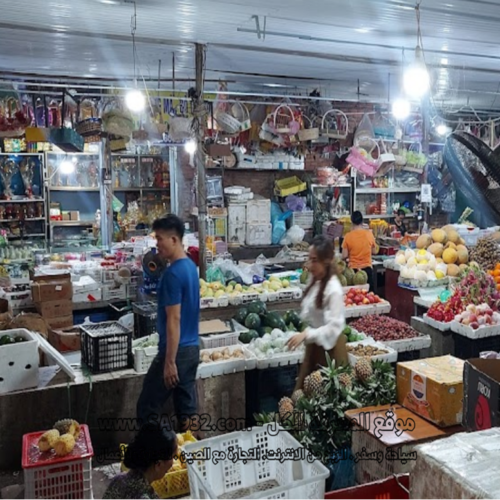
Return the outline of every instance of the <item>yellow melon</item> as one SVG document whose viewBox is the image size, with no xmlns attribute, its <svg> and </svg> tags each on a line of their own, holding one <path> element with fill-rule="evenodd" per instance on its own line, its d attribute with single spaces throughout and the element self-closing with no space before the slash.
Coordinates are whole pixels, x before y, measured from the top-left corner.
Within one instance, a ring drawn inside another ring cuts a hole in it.
<svg viewBox="0 0 500 500">
<path fill-rule="evenodd" d="M 452 242 L 448 242 L 444 247 L 445 250 L 449 248 L 451 248 L 457 250 L 457 246 L 456 244 Z"/>
<path fill-rule="evenodd" d="M 445 231 L 446 232 L 448 232 L 450 230 L 455 230 L 454 226 L 452 225 L 447 225 L 441 228 L 441 229 Z"/>
<path fill-rule="evenodd" d="M 416 242 L 416 247 L 419 249 L 425 249 L 432 244 L 432 238 L 428 235 L 425 234 L 420 236 L 419 237 Z"/>
<path fill-rule="evenodd" d="M 437 258 L 439 258 L 442 256 L 444 249 L 442 244 L 440 243 L 433 243 L 433 244 L 429 246 L 427 250 Z"/>
<path fill-rule="evenodd" d="M 461 245 L 458 248 L 457 252 L 458 256 L 458 260 L 459 264 L 465 264 L 469 261 L 469 256 L 467 248 Z"/>
<path fill-rule="evenodd" d="M 448 240 L 456 244 L 459 241 L 460 237 L 457 231 L 453 229 L 448 229 L 446 232 Z"/>
<path fill-rule="evenodd" d="M 431 236 L 433 241 L 437 243 L 440 243 L 445 244 L 447 241 L 447 236 L 446 232 L 441 229 L 436 229 L 432 231 Z"/>
<path fill-rule="evenodd" d="M 448 276 L 455 277 L 459 275 L 460 273 L 460 267 L 454 264 L 449 264 L 448 267 Z"/>
<path fill-rule="evenodd" d="M 461 245 L 465 245 L 465 240 L 463 238 L 459 238 L 458 244 L 459 243 Z"/>
<path fill-rule="evenodd" d="M 455 249 L 451 248 L 447 248 L 443 253 L 443 259 L 446 264 L 454 264 L 457 262 L 458 258 L 458 253 Z"/>
<path fill-rule="evenodd" d="M 437 258 L 436 261 L 437 264 L 444 263 L 443 259 L 441 258 Z"/>
<path fill-rule="evenodd" d="M 500 239 L 500 232 L 498 231 L 492 234 L 492 239 L 496 240 L 494 241 L 499 241 Z"/>
</svg>

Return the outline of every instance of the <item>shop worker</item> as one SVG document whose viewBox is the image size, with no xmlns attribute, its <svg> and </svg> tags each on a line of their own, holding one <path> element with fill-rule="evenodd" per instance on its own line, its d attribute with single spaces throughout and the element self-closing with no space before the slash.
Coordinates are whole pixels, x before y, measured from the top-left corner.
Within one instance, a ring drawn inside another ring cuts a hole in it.
<svg viewBox="0 0 500 500">
<path fill-rule="evenodd" d="M 326 351 L 329 355 L 331 360 L 335 360 L 336 366 L 348 364 L 345 335 L 342 333 L 345 326 L 344 301 L 343 289 L 338 278 L 338 272 L 334 257 L 334 247 L 332 241 L 322 236 L 317 236 L 310 247 L 307 268 L 311 275 L 310 282 L 305 291 L 301 306 L 301 319 L 310 325 L 306 330 L 291 337 L 287 344 L 290 349 L 295 349 L 305 341 L 306 347 L 304 359 L 299 372 L 295 390 L 302 389 L 305 378 L 320 367 L 326 365 Z"/>
<path fill-rule="evenodd" d="M 130 470 L 115 476 L 110 483 L 103 496 L 104 499 L 159 499 L 151 484 L 163 478 L 173 465 L 173 459 L 178 450 L 177 438 L 174 432 L 166 429 L 157 424 L 148 423 L 142 427 L 131 444 L 127 447 L 124 458 L 124 466 Z"/>
<path fill-rule="evenodd" d="M 363 226 L 363 216 L 360 211 L 355 211 L 351 217 L 352 227 L 351 231 L 347 233 L 344 239 L 342 247 L 343 247 L 342 256 L 344 260 L 348 259 L 348 266 L 356 272 L 361 270 L 365 271 L 368 277 L 368 283 L 370 286 L 370 291 L 374 290 L 372 259 L 372 254 L 376 254 L 377 248 L 374 236 L 372 231 Z"/>
<path fill-rule="evenodd" d="M 401 209 L 400 209 L 396 212 L 394 221 L 395 221 L 396 230 L 400 232 L 402 237 L 406 236 L 407 230 L 407 229 L 404 223 L 404 219 L 406 215 L 405 211 Z"/>
<path fill-rule="evenodd" d="M 160 280 L 157 292 L 158 304 L 157 329 L 159 336 L 159 352 L 145 377 L 142 391 L 137 404 L 137 417 L 142 424 L 148 421 L 157 421 L 161 417 L 164 404 L 173 395 L 176 420 L 180 422 L 180 432 L 189 429 L 189 419 L 197 413 L 196 384 L 196 375 L 199 362 L 199 320 L 200 310 L 199 279 L 196 265 L 185 253 L 183 245 L 184 225 L 181 219 L 173 214 L 154 221 L 152 228 L 156 237 L 158 254 L 169 263 Z"/>
</svg>

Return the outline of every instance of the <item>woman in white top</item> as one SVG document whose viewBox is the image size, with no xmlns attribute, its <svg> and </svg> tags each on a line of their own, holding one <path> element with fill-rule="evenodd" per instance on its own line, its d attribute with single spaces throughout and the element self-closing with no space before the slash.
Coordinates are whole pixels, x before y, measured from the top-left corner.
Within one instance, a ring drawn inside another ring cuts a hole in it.
<svg viewBox="0 0 500 500">
<path fill-rule="evenodd" d="M 345 326 L 344 299 L 342 286 L 337 276 L 337 269 L 334 258 L 334 249 L 332 241 L 322 236 L 318 236 L 314 239 L 309 251 L 309 260 L 307 267 L 311 275 L 310 283 L 305 291 L 301 307 L 301 318 L 311 326 L 290 338 L 287 345 L 291 349 L 295 349 L 304 341 L 306 345 L 304 360 L 301 366 L 295 390 L 301 389 L 305 378 L 320 366 L 326 366 L 326 352 L 337 365 L 348 364 L 346 345 L 346 337 L 342 333 Z"/>
</svg>

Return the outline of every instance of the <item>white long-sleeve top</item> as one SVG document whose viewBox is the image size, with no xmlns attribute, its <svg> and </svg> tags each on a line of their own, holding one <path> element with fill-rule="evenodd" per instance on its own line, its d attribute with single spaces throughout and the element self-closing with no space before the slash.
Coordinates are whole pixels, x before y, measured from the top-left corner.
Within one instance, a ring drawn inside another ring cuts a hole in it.
<svg viewBox="0 0 500 500">
<path fill-rule="evenodd" d="M 303 300 L 301 306 L 301 318 L 308 323 L 312 326 L 306 329 L 306 333 L 305 344 L 315 343 L 327 350 L 334 348 L 345 326 L 344 298 L 341 284 L 337 277 L 333 276 L 325 287 L 323 303 L 323 309 L 316 308 L 316 297 L 320 286 L 320 282 L 315 283 L 309 293 Z"/>
</svg>

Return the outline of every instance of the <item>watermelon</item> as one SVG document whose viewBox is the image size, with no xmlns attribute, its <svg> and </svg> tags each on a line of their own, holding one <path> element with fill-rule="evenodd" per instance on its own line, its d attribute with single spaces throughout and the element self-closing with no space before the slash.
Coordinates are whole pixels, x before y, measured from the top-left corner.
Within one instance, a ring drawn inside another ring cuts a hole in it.
<svg viewBox="0 0 500 500">
<path fill-rule="evenodd" d="M 289 323 L 287 327 L 287 331 L 290 331 L 297 332 L 297 329 L 293 323 Z"/>
<path fill-rule="evenodd" d="M 298 331 L 302 332 L 307 329 L 309 325 L 306 322 L 302 321 L 301 321 L 298 326 Z"/>
<path fill-rule="evenodd" d="M 259 337 L 259 334 L 254 330 L 248 330 L 250 331 L 242 332 L 239 336 L 239 341 L 245 344 L 249 344 L 253 340 Z"/>
<path fill-rule="evenodd" d="M 285 313 L 285 314 L 283 318 L 286 324 L 293 324 L 296 329 L 300 324 L 301 320 L 299 316 L 296 311 L 290 310 Z"/>
<path fill-rule="evenodd" d="M 246 317 L 248 316 L 249 312 L 249 310 L 245 307 L 239 308 L 234 318 L 236 322 L 237 322 L 243 325 L 245 324 Z"/>
<path fill-rule="evenodd" d="M 264 303 L 260 301 L 255 301 L 247 305 L 248 311 L 250 313 L 254 313 L 260 315 L 264 315 L 267 311 L 266 307 Z"/>
<path fill-rule="evenodd" d="M 245 326 L 251 330 L 257 330 L 261 325 L 261 320 L 258 314 L 256 313 L 249 313 L 245 321 Z"/>
<path fill-rule="evenodd" d="M 272 313 L 272 312 L 265 315 L 264 320 L 264 325 L 269 327 L 273 329 L 277 328 L 278 329 L 284 331 L 287 329 L 286 324 L 282 317 L 277 313 Z"/>
<path fill-rule="evenodd" d="M 271 334 L 272 332 L 272 328 L 268 327 L 265 327 L 261 326 L 257 331 L 260 337 L 262 337 L 266 334 Z"/>
</svg>

